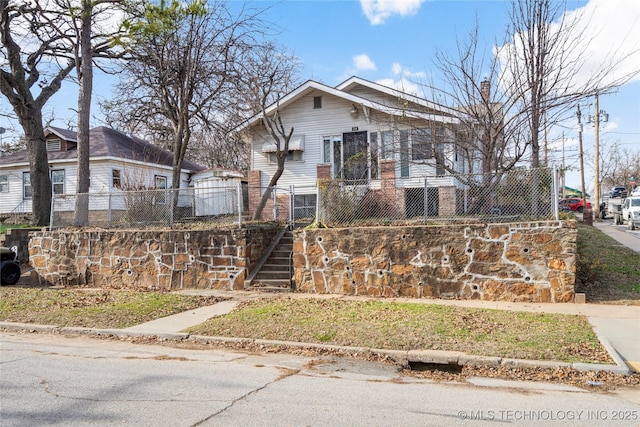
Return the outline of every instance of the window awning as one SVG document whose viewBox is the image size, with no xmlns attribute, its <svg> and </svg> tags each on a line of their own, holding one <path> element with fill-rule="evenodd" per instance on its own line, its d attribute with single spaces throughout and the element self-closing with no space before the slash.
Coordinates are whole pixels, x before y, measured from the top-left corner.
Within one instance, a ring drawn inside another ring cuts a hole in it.
<svg viewBox="0 0 640 427">
<path fill-rule="evenodd" d="M 300 136 L 294 137 L 289 141 L 289 151 L 304 151 L 304 135 Z M 277 152 L 277 146 L 275 142 L 265 142 L 262 146 L 262 153 L 273 153 Z"/>
</svg>

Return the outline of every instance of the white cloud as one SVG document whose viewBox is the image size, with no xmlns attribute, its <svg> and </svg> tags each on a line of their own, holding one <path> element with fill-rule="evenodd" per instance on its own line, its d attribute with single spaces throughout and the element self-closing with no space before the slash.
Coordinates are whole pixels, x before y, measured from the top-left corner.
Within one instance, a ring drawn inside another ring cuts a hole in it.
<svg viewBox="0 0 640 427">
<path fill-rule="evenodd" d="M 353 66 L 356 71 L 377 70 L 375 63 L 365 54 L 361 54 L 353 57 Z"/>
<path fill-rule="evenodd" d="M 426 73 L 423 71 L 414 72 L 409 69 L 405 68 L 399 63 L 395 62 L 392 66 L 392 73 L 395 75 L 400 75 L 407 78 L 417 80 L 422 79 L 426 77 Z"/>
<path fill-rule="evenodd" d="M 384 23 L 386 19 L 395 14 L 402 16 L 412 15 L 416 14 L 424 0 L 360 0 L 361 6 L 364 13 L 369 20 L 371 25 L 379 25 Z"/>
<path fill-rule="evenodd" d="M 400 63 L 397 62 L 392 64 L 391 71 L 395 78 L 378 79 L 376 82 L 385 86 L 393 88 L 403 92 L 417 96 L 424 96 L 423 92 L 424 88 L 422 81 L 426 78 L 427 74 L 423 71 L 415 72 L 403 67 Z"/>
<path fill-rule="evenodd" d="M 418 85 L 404 77 L 401 77 L 398 81 L 391 78 L 381 79 L 376 81 L 376 83 L 389 87 L 393 88 L 405 93 L 417 96 L 421 96 L 420 88 Z"/>
<path fill-rule="evenodd" d="M 638 35 L 640 31 L 640 2 L 624 0 L 590 0 L 583 9 L 568 13 L 569 18 L 576 13 L 583 12 L 588 19 L 583 22 L 586 36 L 591 36 L 584 55 L 586 59 L 584 68 L 586 72 L 600 68 L 604 64 L 618 61 L 631 53 L 635 52 L 631 57 L 627 58 L 618 65 L 612 74 L 611 79 L 618 78 L 633 72 L 640 70 L 640 39 Z M 640 80 L 640 75 L 636 75 L 634 80 Z M 580 77 L 587 78 L 586 74 Z"/>
<path fill-rule="evenodd" d="M 640 31 L 640 2 L 636 2 L 624 0 L 590 0 L 584 7 L 567 12 L 565 16 L 565 22 L 576 22 L 573 27 L 564 27 L 563 31 L 571 31 L 568 40 L 573 40 L 571 47 L 566 47 L 563 53 L 564 71 L 571 80 L 574 87 L 578 87 L 593 79 L 614 63 L 613 69 L 601 83 L 605 85 L 629 75 L 640 70 L 640 39 L 637 35 Z M 519 50 L 519 44 L 506 44 L 505 48 Z M 551 30 L 558 30 L 560 25 L 556 22 L 551 26 Z M 501 48 L 499 55 L 504 55 L 509 50 Z M 640 81 L 640 72 L 633 78 Z"/>
</svg>

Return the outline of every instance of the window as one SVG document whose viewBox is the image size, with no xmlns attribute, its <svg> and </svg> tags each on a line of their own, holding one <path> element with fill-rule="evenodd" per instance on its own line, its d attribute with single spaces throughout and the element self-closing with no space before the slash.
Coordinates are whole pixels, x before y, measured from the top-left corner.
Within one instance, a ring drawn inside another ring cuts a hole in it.
<svg viewBox="0 0 640 427">
<path fill-rule="evenodd" d="M 381 159 L 394 159 L 394 131 L 382 131 L 381 134 Z"/>
<path fill-rule="evenodd" d="M 314 109 L 318 109 L 322 108 L 322 97 L 320 96 L 315 96 L 313 99 L 313 107 Z"/>
<path fill-rule="evenodd" d="M 23 172 L 23 199 L 31 199 L 32 197 L 32 188 L 31 184 L 30 173 L 28 172 Z"/>
<path fill-rule="evenodd" d="M 439 176 L 444 176 L 445 174 L 444 161 L 445 147 L 443 142 L 437 142 L 436 145 L 436 175 Z"/>
<path fill-rule="evenodd" d="M 412 160 L 425 160 L 433 158 L 433 149 L 432 144 L 431 129 L 424 128 L 426 129 L 414 129 L 412 132 Z"/>
<path fill-rule="evenodd" d="M 51 173 L 52 188 L 53 194 L 64 194 L 65 170 L 52 170 Z"/>
<path fill-rule="evenodd" d="M 370 179 L 378 179 L 378 133 L 373 131 L 370 135 Z"/>
<path fill-rule="evenodd" d="M 118 188 L 118 189 L 122 188 L 121 175 L 120 170 L 116 169 L 112 169 L 112 184 L 113 188 Z"/>
<path fill-rule="evenodd" d="M 8 179 L 8 175 L 0 175 L 0 192 L 4 193 L 5 192 L 9 192 L 9 186 Z"/>
<path fill-rule="evenodd" d="M 399 133 L 400 155 L 400 167 L 401 177 L 409 177 L 409 131 L 405 130 L 401 130 Z"/>
<path fill-rule="evenodd" d="M 156 193 L 155 202 L 161 204 L 166 204 L 167 177 L 165 176 L 155 175 L 155 183 Z"/>
</svg>

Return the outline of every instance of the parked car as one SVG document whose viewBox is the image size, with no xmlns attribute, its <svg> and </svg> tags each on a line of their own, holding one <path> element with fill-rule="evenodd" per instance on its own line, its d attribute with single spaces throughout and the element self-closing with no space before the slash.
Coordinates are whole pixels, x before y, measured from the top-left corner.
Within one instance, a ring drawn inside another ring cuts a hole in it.
<svg viewBox="0 0 640 427">
<path fill-rule="evenodd" d="M 634 231 L 636 227 L 640 227 L 640 196 L 632 196 L 625 199 L 624 203 L 622 204 L 621 213 L 615 216 L 615 224 L 620 225 L 626 222 L 629 229 Z"/>
<path fill-rule="evenodd" d="M 623 198 L 627 196 L 627 191 L 625 187 L 619 186 L 613 186 L 609 192 L 609 196 L 613 198 L 618 198 L 622 197 Z"/>
<path fill-rule="evenodd" d="M 562 211 L 576 211 L 582 213 L 585 207 L 583 200 L 580 198 L 567 198 L 559 200 L 559 209 Z M 589 209 L 593 208 L 590 202 L 587 202 L 586 206 Z"/>
<path fill-rule="evenodd" d="M 0 285 L 13 285 L 17 283 L 20 278 L 21 273 L 17 258 L 17 247 L 8 248 L 4 247 L 0 247 Z"/>
</svg>

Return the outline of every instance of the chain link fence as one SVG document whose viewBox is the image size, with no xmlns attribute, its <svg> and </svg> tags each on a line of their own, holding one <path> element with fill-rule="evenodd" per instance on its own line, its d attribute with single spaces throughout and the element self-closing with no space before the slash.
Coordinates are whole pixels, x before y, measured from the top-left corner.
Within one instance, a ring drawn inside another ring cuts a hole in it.
<svg viewBox="0 0 640 427">
<path fill-rule="evenodd" d="M 329 180 L 320 182 L 318 186 L 319 209 L 317 219 L 319 225 L 333 227 L 355 225 L 382 225 L 394 223 L 432 223 L 461 222 L 473 220 L 504 222 L 558 218 L 558 197 L 556 174 L 552 168 L 531 170 L 515 170 L 501 174 L 436 176 L 415 177 L 388 181 L 357 181 Z"/>
<path fill-rule="evenodd" d="M 257 221 L 279 221 L 293 226 L 305 226 L 314 223 L 318 226 L 341 227 L 356 225 L 368 225 L 444 223 L 474 221 L 506 222 L 558 218 L 558 196 L 556 170 L 549 168 L 530 170 L 514 170 L 502 174 L 429 176 L 380 180 L 320 180 L 317 186 L 298 186 L 265 188 L 240 185 L 159 190 L 125 191 L 79 195 L 54 195 L 52 206 L 51 228 L 78 225 L 76 221 L 77 199 L 85 196 L 88 209 L 88 223 L 82 225 L 112 228 L 117 227 L 172 226 L 178 223 L 199 221 L 241 226 L 254 220 L 256 210 L 264 194 L 269 193 Z"/>
<path fill-rule="evenodd" d="M 53 195 L 51 219 L 51 229 L 79 225 L 112 228 L 159 226 L 173 226 L 177 223 L 199 221 L 205 221 L 223 224 L 237 224 L 242 222 L 242 213 L 248 211 L 248 201 L 246 184 L 226 187 L 215 187 L 128 191 L 119 191 L 99 193 Z M 80 220 L 76 212 L 85 208 L 79 202 L 87 207 L 87 222 Z"/>
</svg>

